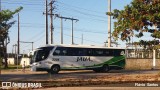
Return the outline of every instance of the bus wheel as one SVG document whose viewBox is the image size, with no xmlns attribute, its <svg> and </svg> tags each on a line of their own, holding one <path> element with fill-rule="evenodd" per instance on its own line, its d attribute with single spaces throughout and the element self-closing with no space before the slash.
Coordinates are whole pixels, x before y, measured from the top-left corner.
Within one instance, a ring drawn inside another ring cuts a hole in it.
<svg viewBox="0 0 160 90">
<path fill-rule="evenodd" d="M 103 65 L 102 70 L 102 72 L 108 72 L 110 69 L 108 65 Z"/>
<path fill-rule="evenodd" d="M 60 70 L 60 66 L 58 65 L 53 65 L 51 68 L 51 69 L 50 73 L 53 74 L 57 74 Z"/>
</svg>

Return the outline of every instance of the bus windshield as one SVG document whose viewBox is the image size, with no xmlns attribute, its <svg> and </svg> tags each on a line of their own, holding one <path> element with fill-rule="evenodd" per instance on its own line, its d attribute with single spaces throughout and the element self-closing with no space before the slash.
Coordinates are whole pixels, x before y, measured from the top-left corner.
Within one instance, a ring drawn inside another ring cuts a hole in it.
<svg viewBox="0 0 160 90">
<path fill-rule="evenodd" d="M 32 60 L 36 62 L 44 60 L 47 58 L 50 52 L 54 47 L 40 47 L 42 48 L 38 48 L 34 53 Z"/>
</svg>

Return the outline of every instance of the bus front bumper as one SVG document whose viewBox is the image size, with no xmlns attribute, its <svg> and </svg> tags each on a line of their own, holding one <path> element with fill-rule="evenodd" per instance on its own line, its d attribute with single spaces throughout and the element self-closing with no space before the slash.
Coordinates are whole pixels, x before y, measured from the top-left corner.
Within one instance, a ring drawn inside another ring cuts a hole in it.
<svg viewBox="0 0 160 90">
<path fill-rule="evenodd" d="M 46 68 L 42 68 L 40 67 L 35 65 L 31 65 L 31 71 L 48 71 L 51 70 Z"/>
</svg>

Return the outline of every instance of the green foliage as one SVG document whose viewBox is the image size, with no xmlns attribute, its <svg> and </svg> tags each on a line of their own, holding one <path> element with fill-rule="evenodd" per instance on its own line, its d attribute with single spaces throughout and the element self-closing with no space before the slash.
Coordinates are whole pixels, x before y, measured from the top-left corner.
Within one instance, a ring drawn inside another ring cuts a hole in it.
<svg viewBox="0 0 160 90">
<path fill-rule="evenodd" d="M 139 42 L 135 42 L 132 44 L 137 45 L 138 45 L 144 48 L 145 49 L 157 49 L 159 45 L 159 40 L 154 40 L 150 41 L 140 40 Z"/>
<path fill-rule="evenodd" d="M 4 58 L 5 60 L 5 68 L 9 67 L 8 66 L 7 61 L 7 56 L 5 55 L 7 55 L 6 51 L 7 53 L 6 49 L 6 45 L 4 43 L 5 40 L 8 39 L 7 45 L 8 44 L 10 40 L 8 34 L 8 32 L 11 27 L 15 22 L 16 21 L 12 21 L 10 20 L 14 17 L 12 16 L 17 13 L 23 9 L 23 7 L 21 7 L 17 8 L 17 9 L 13 11 L 9 10 L 2 10 L 0 13 L 0 57 Z"/>
<path fill-rule="evenodd" d="M 107 12 L 106 14 L 114 17 L 112 18 L 117 20 L 114 24 L 114 30 L 112 34 L 113 34 L 112 36 L 117 40 L 119 36 L 121 36 L 121 40 L 130 40 L 130 37 L 134 35 L 132 35 L 130 34 L 134 31 L 136 31 L 140 33 L 136 35 L 139 38 L 143 36 L 143 32 L 149 32 L 154 34 L 150 35 L 155 38 L 160 38 L 160 12 L 160 0 L 133 0 L 130 4 L 124 7 L 124 10 L 118 10 L 116 9 L 112 11 L 114 12 Z M 152 29 L 154 28 L 155 25 L 156 29 Z"/>
<path fill-rule="evenodd" d="M 14 21 L 10 21 L 13 17 L 13 15 L 17 13 L 24 8 L 22 7 L 20 7 L 14 11 L 6 10 L 2 10 L 0 13 L 0 43 L 1 41 L 0 45 L 3 41 L 4 43 L 4 41 L 8 36 L 8 31 L 11 26 L 16 22 Z"/>
</svg>

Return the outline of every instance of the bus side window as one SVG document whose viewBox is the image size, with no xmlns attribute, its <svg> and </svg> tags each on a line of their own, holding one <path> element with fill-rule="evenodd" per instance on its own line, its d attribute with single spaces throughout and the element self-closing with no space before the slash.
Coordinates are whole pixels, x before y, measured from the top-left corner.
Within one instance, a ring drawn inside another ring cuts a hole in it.
<svg viewBox="0 0 160 90">
<path fill-rule="evenodd" d="M 114 56 L 119 56 L 120 54 L 119 50 L 114 50 Z"/>
<path fill-rule="evenodd" d="M 77 56 L 85 56 L 85 52 L 84 54 L 83 49 L 78 49 L 77 52 Z"/>
<path fill-rule="evenodd" d="M 68 47 L 67 52 L 68 50 L 67 55 L 68 56 L 74 56 L 75 52 L 74 48 Z"/>
<path fill-rule="evenodd" d="M 96 53 L 98 56 L 103 56 L 103 50 L 97 50 Z"/>
<path fill-rule="evenodd" d="M 85 48 L 84 51 L 85 55 L 88 56 L 92 56 L 92 49 Z"/>
<path fill-rule="evenodd" d="M 54 55 L 60 55 L 60 50 L 55 50 L 53 54 Z"/>
<path fill-rule="evenodd" d="M 59 47 L 54 51 L 53 55 L 57 55 L 66 56 L 68 54 L 67 49 L 68 48 L 63 47 Z"/>
<path fill-rule="evenodd" d="M 115 50 L 114 55 L 115 56 L 121 56 L 125 54 L 124 50 Z"/>
<path fill-rule="evenodd" d="M 93 49 L 93 56 L 103 56 L 103 50 L 101 49 Z"/>
<path fill-rule="evenodd" d="M 67 54 L 67 50 L 62 50 L 62 55 L 66 56 Z"/>
<path fill-rule="evenodd" d="M 113 56 L 113 52 L 115 52 L 111 49 L 108 49 L 104 50 L 104 55 L 107 56 Z"/>
</svg>

